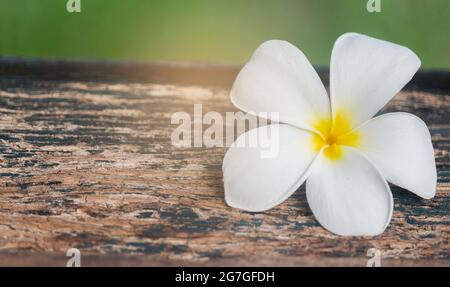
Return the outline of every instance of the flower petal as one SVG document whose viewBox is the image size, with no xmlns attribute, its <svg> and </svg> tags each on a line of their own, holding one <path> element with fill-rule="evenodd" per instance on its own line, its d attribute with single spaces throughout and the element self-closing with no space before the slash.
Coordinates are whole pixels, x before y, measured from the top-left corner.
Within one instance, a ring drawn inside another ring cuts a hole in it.
<svg viewBox="0 0 450 287">
<path fill-rule="evenodd" d="M 238 108 L 247 112 L 255 114 L 262 112 L 279 112 L 279 122 L 290 124 L 305 129 L 314 130 L 312 122 L 318 118 L 324 118 L 329 119 L 331 114 L 329 100 L 326 90 L 316 72 L 302 52 L 290 43 L 278 40 L 273 40 L 262 43 L 254 53 L 252 57 L 239 73 L 231 91 L 231 101 Z"/>
<path fill-rule="evenodd" d="M 397 93 L 409 82 L 421 64 L 419 58 L 408 48 L 385 41 L 354 33 L 346 33 L 338 38 L 333 48 L 330 67 L 330 94 L 333 116 L 341 112 L 351 115 L 352 126 L 353 128 L 371 118 Z"/>
<path fill-rule="evenodd" d="M 224 158 L 223 167 L 225 198 L 227 204 L 233 207 L 254 212 L 263 211 L 271 208 L 282 202 L 295 192 L 304 181 L 311 165 L 317 155 L 311 147 L 311 141 L 312 133 L 284 124 L 274 124 L 269 127 L 278 127 L 278 134 L 274 133 L 269 136 L 264 148 L 243 146 L 246 139 L 251 142 L 262 135 L 268 128 L 262 127 L 252 130 L 241 135 L 228 150 Z M 272 157 L 262 158 L 261 152 L 264 151 L 273 150 L 277 152 Z"/>
<path fill-rule="evenodd" d="M 366 157 L 354 148 L 343 147 L 343 157 L 336 161 L 328 159 L 324 156 L 319 156 L 306 183 L 306 192 L 309 205 L 319 223 L 331 232 L 341 235 L 374 235 L 381 234 L 385 229 L 391 218 L 393 207 L 393 201 L 389 186 L 380 173 Z"/>
<path fill-rule="evenodd" d="M 371 160 L 389 182 L 409 190 L 424 198 L 432 198 L 435 194 L 436 190 L 437 178 L 434 153 L 430 134 L 426 125 L 421 119 L 411 114 L 398 112 L 381 115 L 367 122 L 357 129 L 361 136 L 360 150 Z"/>
</svg>

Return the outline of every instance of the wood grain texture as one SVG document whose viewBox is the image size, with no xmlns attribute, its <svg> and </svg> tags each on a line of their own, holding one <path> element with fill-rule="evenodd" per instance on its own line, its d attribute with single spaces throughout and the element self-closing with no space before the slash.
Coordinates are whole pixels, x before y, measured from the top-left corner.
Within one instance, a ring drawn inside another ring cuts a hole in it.
<svg viewBox="0 0 450 287">
<path fill-rule="evenodd" d="M 381 111 L 403 111 L 415 113 L 426 122 L 432 134 L 438 172 L 438 189 L 435 199 L 424 200 L 400 188 L 392 186 L 395 204 L 392 222 L 382 235 L 375 237 L 342 237 L 331 234 L 318 224 L 308 207 L 303 186 L 284 203 L 266 212 L 253 214 L 230 208 L 224 202 L 221 165 L 226 148 L 178 148 L 171 145 L 170 135 L 176 126 L 169 123 L 173 112 L 186 111 L 192 115 L 194 103 L 202 103 L 204 111 L 217 111 L 224 115 L 229 111 L 237 111 L 229 102 L 228 91 L 239 67 L 209 66 L 179 66 L 164 64 L 148 64 L 28 61 L 17 59 L 0 59 L 0 265 L 65 265 L 65 251 L 72 247 L 80 248 L 84 265 L 365 265 L 367 250 L 372 247 L 380 248 L 385 265 L 450 265 L 449 249 L 450 157 L 450 72 L 422 72 Z M 321 77 L 327 82 L 327 70 L 321 70 Z"/>
</svg>

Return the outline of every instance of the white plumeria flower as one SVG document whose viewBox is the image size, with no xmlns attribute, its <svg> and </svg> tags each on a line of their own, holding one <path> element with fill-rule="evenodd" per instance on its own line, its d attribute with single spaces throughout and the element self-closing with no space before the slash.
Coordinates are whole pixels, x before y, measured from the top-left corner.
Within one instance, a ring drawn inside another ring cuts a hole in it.
<svg viewBox="0 0 450 287">
<path fill-rule="evenodd" d="M 255 137 L 261 127 L 242 134 L 226 153 L 223 164 L 225 199 L 229 206 L 253 212 L 265 211 L 286 200 L 306 179 L 306 194 L 309 205 L 318 222 L 331 232 L 341 235 L 377 235 L 382 233 L 390 221 L 393 210 L 393 198 L 387 181 L 428 199 L 435 195 L 437 179 L 433 148 L 430 134 L 424 122 L 414 115 L 402 112 L 390 113 L 372 118 L 385 104 L 409 82 L 422 63 L 409 48 L 355 33 L 346 33 L 337 39 L 332 50 L 330 70 L 330 98 L 314 69 L 301 51 L 286 41 L 272 40 L 262 44 L 239 73 L 231 91 L 231 101 L 237 108 L 250 113 L 279 112 L 279 131 L 278 138 L 279 152 L 277 156 L 269 159 L 260 157 L 260 147 L 240 147 L 239 142 L 245 137 Z"/>
</svg>

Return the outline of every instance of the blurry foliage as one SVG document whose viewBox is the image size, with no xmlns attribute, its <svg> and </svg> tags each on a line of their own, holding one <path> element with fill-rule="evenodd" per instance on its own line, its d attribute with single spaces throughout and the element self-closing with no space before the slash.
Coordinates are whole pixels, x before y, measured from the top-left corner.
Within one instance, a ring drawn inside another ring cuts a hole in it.
<svg viewBox="0 0 450 287">
<path fill-rule="evenodd" d="M 66 11 L 66 0 L 0 0 L 0 55 L 39 57 L 50 57 L 104 59 L 151 60 L 215 63 L 241 63 L 247 60 L 256 47 L 262 42 L 269 39 L 285 39 L 298 46 L 315 65 L 328 65 L 333 43 L 340 34 L 351 31 L 363 33 L 407 46 L 418 54 L 425 68 L 450 68 L 450 0 L 382 0 L 382 13 L 367 13 L 365 0 L 220 0 L 82 0 L 82 12 L 70 14 Z"/>
</svg>

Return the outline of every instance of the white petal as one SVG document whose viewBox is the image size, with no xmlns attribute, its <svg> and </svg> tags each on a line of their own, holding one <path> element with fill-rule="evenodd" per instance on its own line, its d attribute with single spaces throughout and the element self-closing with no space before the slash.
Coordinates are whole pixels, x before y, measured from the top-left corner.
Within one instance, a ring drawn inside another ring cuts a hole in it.
<svg viewBox="0 0 450 287">
<path fill-rule="evenodd" d="M 389 113 L 375 118 L 362 125 L 357 130 L 361 135 L 361 139 L 360 148 L 376 166 L 389 182 L 409 190 L 424 198 L 432 198 L 435 194 L 436 190 L 437 178 L 434 153 L 430 134 L 426 125 L 420 118 L 408 113 Z"/>
<path fill-rule="evenodd" d="M 385 41 L 354 33 L 347 33 L 338 38 L 333 48 L 330 69 L 330 94 L 333 113 L 336 114 L 342 111 L 351 115 L 352 126 L 354 127 L 373 117 L 385 104 L 409 82 L 422 63 L 413 51 L 405 47 Z"/>
<path fill-rule="evenodd" d="M 267 210 L 282 202 L 298 189 L 308 174 L 309 168 L 317 154 L 311 146 L 312 133 L 285 124 L 277 125 L 279 129 L 278 135 L 270 135 L 266 148 L 256 147 L 243 147 L 243 142 L 247 139 L 255 139 L 266 127 L 260 127 L 241 135 L 227 152 L 224 158 L 223 167 L 225 198 L 228 205 L 241 209 L 255 212 Z M 261 151 L 271 149 L 279 151 L 273 158 L 261 158 Z"/>
<path fill-rule="evenodd" d="M 312 211 L 319 223 L 331 232 L 341 235 L 377 235 L 383 232 L 391 219 L 393 204 L 392 194 L 387 183 L 379 172 L 361 152 L 349 147 L 342 147 L 343 151 L 342 158 L 332 161 L 323 156 L 319 156 L 306 183 L 307 200 Z"/>
<path fill-rule="evenodd" d="M 314 121 L 318 118 L 330 118 L 331 113 L 328 95 L 319 77 L 314 69 L 301 51 L 287 41 L 272 40 L 263 43 L 254 53 L 252 57 L 239 73 L 231 91 L 231 102 L 240 109 L 250 113 L 271 112 L 278 112 L 280 122 L 311 130 Z"/>
</svg>

